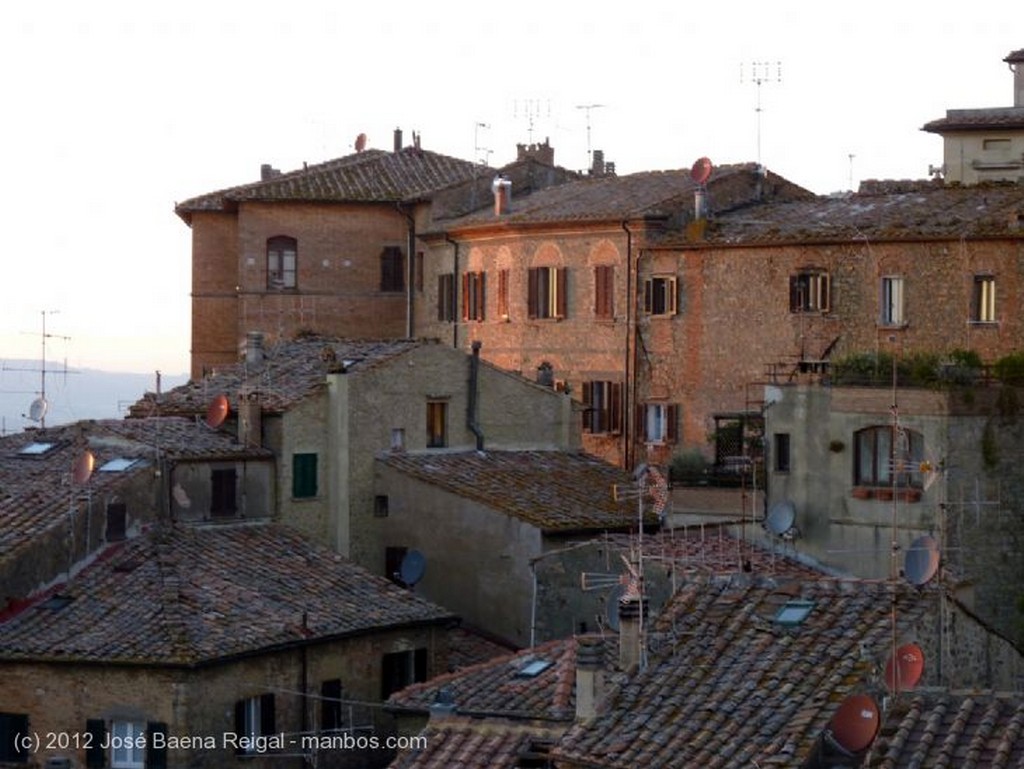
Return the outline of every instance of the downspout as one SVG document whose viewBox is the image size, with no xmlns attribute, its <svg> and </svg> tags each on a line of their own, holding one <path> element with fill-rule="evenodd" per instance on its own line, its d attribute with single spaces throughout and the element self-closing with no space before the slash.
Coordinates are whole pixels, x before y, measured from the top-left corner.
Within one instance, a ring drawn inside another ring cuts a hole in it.
<svg viewBox="0 0 1024 769">
<path fill-rule="evenodd" d="M 445 235 L 445 240 L 453 246 L 452 299 L 452 324 L 453 328 L 452 341 L 453 348 L 458 349 L 458 304 L 457 299 L 458 295 L 459 243 L 451 238 L 446 232 Z"/>
<path fill-rule="evenodd" d="M 627 221 L 623 220 L 621 225 L 626 235 L 626 299 L 626 337 L 624 370 L 625 378 L 623 393 L 623 456 L 625 469 L 632 469 L 634 461 L 633 422 L 635 392 L 635 366 L 636 300 L 633 279 L 635 269 L 637 282 L 639 278 L 638 270 L 639 256 L 634 266 L 632 255 L 632 234 L 628 227 Z"/>
<path fill-rule="evenodd" d="M 414 289 L 415 267 L 415 221 L 411 213 L 400 203 L 396 203 L 397 210 L 405 217 L 408 224 L 407 233 L 407 251 L 408 255 L 406 269 L 407 273 L 406 278 L 406 338 L 410 339 L 414 338 Z"/>
<path fill-rule="evenodd" d="M 478 420 L 478 390 L 479 368 L 479 353 L 482 342 L 475 339 L 472 343 L 472 355 L 470 361 L 470 376 L 467 411 L 467 427 L 476 437 L 476 448 L 478 452 L 484 452 L 484 436 L 480 428 Z"/>
</svg>

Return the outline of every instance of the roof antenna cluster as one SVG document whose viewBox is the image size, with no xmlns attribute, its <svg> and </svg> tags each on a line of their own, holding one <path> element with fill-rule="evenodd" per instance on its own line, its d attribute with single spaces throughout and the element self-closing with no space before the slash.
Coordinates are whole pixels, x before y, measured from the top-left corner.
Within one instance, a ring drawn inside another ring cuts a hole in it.
<svg viewBox="0 0 1024 769">
<path fill-rule="evenodd" d="M 740 64 L 740 83 L 749 82 L 754 84 L 757 89 L 756 115 L 757 135 L 757 163 L 761 166 L 761 115 L 763 111 L 761 95 L 761 86 L 770 83 L 781 83 L 781 62 L 755 61 L 748 65 Z M 750 69 L 745 76 L 745 69 Z M 774 75 L 772 71 L 774 67 Z"/>
<path fill-rule="evenodd" d="M 60 371 L 47 370 L 46 349 L 48 339 L 59 339 L 65 341 L 69 341 L 71 337 L 47 332 L 46 323 L 47 314 L 56 314 L 58 310 L 42 310 L 41 315 L 41 360 L 39 369 L 11 368 L 6 367 L 2 370 L 40 373 L 40 389 L 35 391 L 28 391 L 38 396 L 31 403 L 27 414 L 21 415 L 25 418 L 38 423 L 41 428 L 45 428 L 45 418 L 49 408 L 49 403 L 46 397 L 46 378 L 48 374 L 62 373 L 66 376 L 69 372 L 67 368 L 66 359 L 63 367 Z"/>
</svg>

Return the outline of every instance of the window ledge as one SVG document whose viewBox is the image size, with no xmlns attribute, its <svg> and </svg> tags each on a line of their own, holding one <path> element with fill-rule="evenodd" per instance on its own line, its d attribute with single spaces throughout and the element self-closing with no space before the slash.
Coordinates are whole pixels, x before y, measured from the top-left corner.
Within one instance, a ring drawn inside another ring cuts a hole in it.
<svg viewBox="0 0 1024 769">
<path fill-rule="evenodd" d="M 889 502 L 893 501 L 893 488 L 883 487 L 854 486 L 849 494 L 855 499 Z M 901 488 L 896 490 L 896 500 L 901 502 L 914 503 L 919 502 L 923 495 L 923 490 L 918 488 Z"/>
<path fill-rule="evenodd" d="M 990 321 L 988 320 L 972 320 L 967 321 L 969 325 L 974 328 L 998 328 L 1001 323 L 997 320 Z"/>
</svg>

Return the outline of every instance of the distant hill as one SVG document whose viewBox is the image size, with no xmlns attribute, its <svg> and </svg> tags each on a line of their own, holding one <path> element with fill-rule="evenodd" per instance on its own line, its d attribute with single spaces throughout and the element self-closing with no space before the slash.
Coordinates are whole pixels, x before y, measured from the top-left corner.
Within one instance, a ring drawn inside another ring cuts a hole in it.
<svg viewBox="0 0 1024 769">
<path fill-rule="evenodd" d="M 86 419 L 119 418 L 126 416 L 128 407 L 140 399 L 146 391 L 155 391 L 157 386 L 155 374 L 110 372 L 94 369 L 68 369 L 65 374 L 63 364 L 46 362 L 46 399 L 49 405 L 45 417 L 47 427 Z M 0 434 L 16 433 L 39 424 L 27 418 L 31 403 L 39 397 L 42 376 L 40 360 L 4 360 L 0 366 Z M 160 390 L 165 391 L 187 382 L 187 374 L 161 376 Z"/>
</svg>

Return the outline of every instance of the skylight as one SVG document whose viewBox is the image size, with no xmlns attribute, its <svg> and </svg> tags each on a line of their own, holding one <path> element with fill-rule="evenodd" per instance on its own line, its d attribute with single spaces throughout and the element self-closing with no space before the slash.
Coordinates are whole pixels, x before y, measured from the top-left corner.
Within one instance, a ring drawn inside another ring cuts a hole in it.
<svg viewBox="0 0 1024 769">
<path fill-rule="evenodd" d="M 99 468 L 99 472 L 123 472 L 136 464 L 140 460 L 119 457 L 110 460 L 105 463 Z"/>
<path fill-rule="evenodd" d="M 774 618 L 775 622 L 783 625 L 794 626 L 801 624 L 807 617 L 814 607 L 813 601 L 799 600 L 795 600 L 788 602 L 779 609 Z"/>
<path fill-rule="evenodd" d="M 552 661 L 541 659 L 533 659 L 526 662 L 516 673 L 517 677 L 531 678 L 535 677 L 553 665 Z"/>
<path fill-rule="evenodd" d="M 44 454 L 54 448 L 56 444 L 51 442 L 32 442 L 20 449 L 19 454 L 36 456 Z"/>
</svg>

